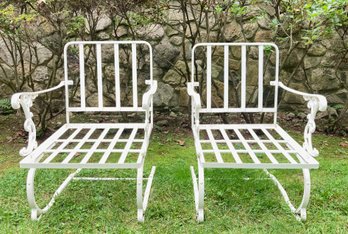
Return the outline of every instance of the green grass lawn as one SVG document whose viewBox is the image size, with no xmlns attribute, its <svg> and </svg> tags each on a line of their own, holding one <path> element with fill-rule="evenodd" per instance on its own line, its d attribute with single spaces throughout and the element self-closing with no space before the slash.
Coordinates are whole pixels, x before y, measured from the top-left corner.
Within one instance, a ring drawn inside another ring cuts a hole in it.
<svg viewBox="0 0 348 234">
<path fill-rule="evenodd" d="M 343 138 L 317 134 L 314 137 L 314 142 L 320 152 L 319 160 L 321 168 L 312 171 L 312 193 L 307 215 L 309 219 L 304 223 L 298 222 L 291 213 L 274 184 L 266 178 L 262 171 L 254 170 L 207 170 L 205 209 L 205 222 L 198 224 L 195 219 L 195 214 L 192 183 L 189 166 L 196 165 L 195 151 L 191 135 L 187 133 L 162 132 L 158 129 L 154 129 L 146 160 L 146 170 L 148 174 L 152 165 L 158 166 L 157 168 L 144 224 L 136 221 L 135 182 L 117 181 L 105 181 L 91 182 L 73 181 L 57 199 L 53 207 L 37 222 L 31 221 L 25 191 L 26 169 L 19 169 L 18 162 L 20 158 L 17 151 L 25 144 L 17 139 L 9 143 L 10 139 L 21 126 L 21 120 L 9 121 L 17 118 L 13 115 L 0 117 L 0 233 L 36 233 L 40 232 L 89 233 L 105 232 L 122 233 L 144 232 L 149 233 L 273 233 L 348 233 L 348 148 L 340 147 L 340 143 L 348 140 Z M 44 205 L 64 178 L 70 173 L 66 170 L 39 170 L 36 183 L 37 199 L 40 205 Z M 300 202 L 302 194 L 301 170 L 273 171 L 272 172 L 279 178 L 296 204 Z M 92 176 L 135 176 L 135 171 L 126 170 L 116 171 L 84 170 L 82 174 Z M 180 146 L 177 140 L 185 140 L 185 146 Z M 300 133 L 293 133 L 298 138 L 302 137 Z"/>
</svg>

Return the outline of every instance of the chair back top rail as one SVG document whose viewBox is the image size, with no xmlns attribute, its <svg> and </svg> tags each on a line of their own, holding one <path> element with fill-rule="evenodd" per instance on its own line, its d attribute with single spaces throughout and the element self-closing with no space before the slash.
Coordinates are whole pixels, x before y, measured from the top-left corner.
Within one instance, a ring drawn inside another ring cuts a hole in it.
<svg viewBox="0 0 348 234">
<path fill-rule="evenodd" d="M 207 86 L 201 87 L 207 91 L 203 99 L 207 104 L 200 109 L 200 113 L 225 113 L 248 112 L 273 112 L 276 116 L 278 99 L 278 91 L 279 57 L 279 48 L 273 43 L 246 43 L 198 43 L 192 48 L 191 81 L 194 85 L 196 75 L 195 66 L 196 61 L 195 54 L 197 48 L 201 47 L 205 50 L 206 58 L 205 57 L 206 67 L 204 78 Z M 212 78 L 213 61 L 212 54 L 212 50 L 216 47 L 223 47 L 223 64 L 222 62 L 223 70 L 223 90 L 219 90 L 223 99 L 222 106 L 218 107 L 213 107 Z M 274 79 L 275 83 L 274 90 L 274 105 L 272 101 L 272 106 L 265 106 L 264 93 L 264 86 L 266 85 L 270 86 L 270 84 L 265 84 L 264 79 L 265 47 L 270 47 L 274 49 L 275 53 Z M 247 50 L 248 47 L 257 47 L 258 58 L 257 67 L 258 77 L 256 78 L 257 82 L 257 96 L 257 103 L 253 106 L 248 106 L 248 101 L 247 94 L 248 96 L 247 83 L 248 79 L 247 74 L 248 65 Z M 231 107 L 229 102 L 230 92 L 230 79 L 236 77 L 231 77 L 230 60 L 231 51 L 237 47 L 240 47 L 240 71 L 239 102 L 237 107 Z"/>
<path fill-rule="evenodd" d="M 67 83 L 65 88 L 66 94 L 66 105 L 67 115 L 70 112 L 92 112 L 96 111 L 105 112 L 133 112 L 145 111 L 141 107 L 141 101 L 138 101 L 139 95 L 139 78 L 142 78 L 139 75 L 139 46 L 144 46 L 148 48 L 145 53 L 149 55 L 149 60 L 145 63 L 149 65 L 149 81 L 153 80 L 153 71 L 152 47 L 148 42 L 144 41 L 74 41 L 66 44 L 64 50 L 64 75 L 65 81 L 70 80 L 69 67 L 69 53 L 68 49 L 71 47 L 75 47 L 77 51 L 75 60 L 78 60 L 79 72 L 79 87 L 77 87 L 80 99 L 80 103 L 72 105 L 69 102 L 69 89 Z M 113 89 L 115 90 L 113 94 L 107 94 L 112 96 L 115 103 L 110 106 L 110 103 L 106 104 L 104 96 L 105 96 L 106 79 L 103 73 L 104 69 L 103 64 L 103 57 L 105 50 L 103 52 L 103 46 L 107 46 L 107 52 L 109 55 L 111 49 L 113 63 L 112 67 L 114 74 L 113 82 L 115 86 Z M 121 62 L 121 49 L 126 47 L 129 52 L 129 61 L 131 68 L 131 77 L 129 78 L 131 82 L 131 87 L 126 87 L 131 90 L 129 93 L 131 103 L 122 105 L 122 97 L 121 92 L 123 92 L 122 81 L 123 77 L 120 71 Z M 94 81 L 96 92 L 96 101 L 94 105 L 88 104 L 87 101 L 87 87 L 91 83 L 87 83 L 88 73 L 86 66 L 86 59 L 89 59 L 86 55 L 86 47 L 93 47 L 95 55 L 95 73 L 96 81 Z"/>
</svg>

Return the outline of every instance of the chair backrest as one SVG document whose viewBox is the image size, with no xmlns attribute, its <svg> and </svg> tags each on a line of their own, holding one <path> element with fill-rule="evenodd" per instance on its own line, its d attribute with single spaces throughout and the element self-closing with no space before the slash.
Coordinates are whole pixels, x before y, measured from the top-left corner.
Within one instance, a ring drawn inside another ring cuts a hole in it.
<svg viewBox="0 0 348 234">
<path fill-rule="evenodd" d="M 279 57 L 279 51 L 277 46 L 272 43 L 199 43 L 194 46 L 192 50 L 192 82 L 199 81 L 202 106 L 200 113 L 227 113 L 250 112 L 271 112 L 276 114 L 277 110 L 278 87 L 276 85 L 272 93 L 272 105 L 266 105 L 265 98 L 265 86 L 271 87 L 269 81 L 278 81 Z M 264 80 L 266 60 L 268 61 L 267 74 L 269 80 Z M 235 89 L 234 92 L 238 98 L 233 100 L 231 88 Z M 214 96 L 220 96 L 220 101 L 214 101 Z M 254 94 L 251 94 L 250 87 L 255 89 Z M 199 71 L 198 66 L 201 66 L 201 75 L 198 75 Z M 248 101 L 253 98 L 254 102 L 250 105 Z M 270 74 L 269 70 L 273 70 L 273 74 Z M 252 70 L 248 71 L 249 65 Z M 217 71 L 220 67 L 221 72 Z M 268 58 L 264 59 L 267 54 Z"/>
<path fill-rule="evenodd" d="M 145 91 L 145 79 L 152 80 L 152 68 L 153 64 L 152 55 L 152 49 L 150 44 L 144 41 L 76 41 L 67 43 L 64 49 L 64 64 L 65 80 L 74 80 L 74 88 L 66 86 L 66 108 L 67 114 L 75 112 L 143 112 L 141 99 L 142 95 Z M 69 100 L 69 96 L 74 91 L 74 101 Z"/>
</svg>

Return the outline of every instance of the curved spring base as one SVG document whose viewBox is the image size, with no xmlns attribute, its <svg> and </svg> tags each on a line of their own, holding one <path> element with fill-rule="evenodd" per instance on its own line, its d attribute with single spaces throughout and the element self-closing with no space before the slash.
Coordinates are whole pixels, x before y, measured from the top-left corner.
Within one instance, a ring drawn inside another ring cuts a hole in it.
<svg viewBox="0 0 348 234">
<path fill-rule="evenodd" d="M 272 180 L 278 188 L 287 204 L 297 220 L 301 221 L 305 221 L 307 217 L 306 213 L 306 209 L 309 202 L 310 196 L 310 173 L 309 169 L 302 169 L 303 173 L 304 181 L 304 188 L 303 195 L 301 203 L 297 209 L 293 204 L 292 204 L 286 191 L 277 178 L 266 169 L 263 170 Z M 193 184 L 195 204 L 196 210 L 196 217 L 198 222 L 204 221 L 204 168 L 198 164 L 198 180 L 192 166 L 190 167 Z"/>
<path fill-rule="evenodd" d="M 73 179 L 80 180 L 89 180 L 93 181 L 102 180 L 117 180 L 124 179 L 129 180 L 133 178 L 106 178 L 84 177 L 76 177 L 77 173 L 79 173 L 82 169 L 78 169 L 74 172 L 69 175 L 58 188 L 53 195 L 51 199 L 45 207 L 41 208 L 37 205 L 35 197 L 34 180 L 35 178 L 36 168 L 31 168 L 28 173 L 26 186 L 27 192 L 27 197 L 31 211 L 31 219 L 35 221 L 40 219 L 44 213 L 45 213 L 51 208 L 55 201 L 55 199 L 67 186 Z M 144 213 L 146 209 L 150 193 L 152 183 L 155 171 L 155 167 L 153 166 L 150 174 L 148 178 L 146 178 L 148 181 L 143 195 L 142 183 L 144 179 L 143 176 L 143 167 L 137 169 L 137 204 L 138 211 L 137 212 L 137 218 L 139 222 L 144 222 Z"/>
<path fill-rule="evenodd" d="M 305 221 L 307 217 L 306 213 L 306 209 L 308 205 L 310 197 L 310 173 L 309 169 L 302 169 L 303 173 L 304 183 L 304 188 L 302 200 L 298 208 L 297 208 L 292 204 L 286 191 L 284 188 L 275 176 L 268 171 L 268 170 L 264 169 L 264 171 L 272 180 L 278 188 L 282 195 L 285 201 L 294 215 L 295 215 L 296 219 L 300 221 Z"/>
<path fill-rule="evenodd" d="M 27 190 L 27 197 L 31 211 L 31 219 L 34 220 L 39 220 L 41 217 L 41 215 L 47 212 L 55 202 L 55 198 L 62 192 L 75 176 L 82 169 L 77 169 L 75 172 L 70 174 L 57 189 L 49 202 L 44 208 L 41 208 L 37 205 L 35 197 L 34 186 L 34 182 L 36 170 L 36 168 L 31 168 L 28 173 L 27 180 L 26 188 Z"/>
</svg>

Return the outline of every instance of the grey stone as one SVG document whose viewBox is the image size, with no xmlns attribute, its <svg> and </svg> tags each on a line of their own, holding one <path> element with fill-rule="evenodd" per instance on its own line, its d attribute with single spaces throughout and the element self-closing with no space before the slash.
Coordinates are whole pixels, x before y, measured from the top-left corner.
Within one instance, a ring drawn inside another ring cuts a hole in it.
<svg viewBox="0 0 348 234">
<path fill-rule="evenodd" d="M 337 55 L 336 53 L 332 51 L 328 51 L 323 57 L 321 61 L 321 66 L 328 67 L 333 67 L 335 66 L 337 61 L 336 60 Z"/>
<path fill-rule="evenodd" d="M 273 16 L 275 15 L 275 10 L 273 6 L 266 1 L 262 2 L 261 0 L 261 3 L 257 6 L 261 9 L 267 13 L 268 15 Z"/>
<path fill-rule="evenodd" d="M 256 86 L 258 85 L 258 61 L 256 60 L 248 60 L 247 65 L 247 70 L 246 79 L 247 85 Z"/>
<path fill-rule="evenodd" d="M 164 35 L 164 31 L 163 27 L 159 24 L 150 24 L 137 29 L 136 32 L 138 35 L 148 40 L 158 40 L 162 39 Z"/>
<path fill-rule="evenodd" d="M 291 112 L 287 114 L 286 117 L 286 118 L 291 120 L 292 119 L 296 117 L 297 116 L 293 113 Z"/>
<path fill-rule="evenodd" d="M 315 68 L 317 69 L 312 70 L 311 75 L 309 80 L 309 84 L 313 90 L 317 91 L 328 90 L 337 89 L 340 87 L 340 83 L 338 79 L 335 76 L 334 71 L 335 70 L 331 69 Z"/>
<path fill-rule="evenodd" d="M 343 100 L 347 100 L 348 98 L 348 90 L 346 89 L 342 89 L 338 91 L 333 94 L 335 95 L 341 99 Z"/>
<path fill-rule="evenodd" d="M 117 37 L 115 38 L 126 36 L 128 34 L 128 30 L 124 25 L 123 27 L 122 25 L 118 27 L 116 31 L 117 32 L 113 32 L 113 36 Z"/>
<path fill-rule="evenodd" d="M 258 27 L 257 23 L 248 23 L 243 26 L 243 30 L 246 38 L 249 39 L 253 38 L 254 37 L 256 32 L 258 28 Z"/>
<path fill-rule="evenodd" d="M 102 40 L 106 40 L 110 39 L 110 35 L 109 34 L 105 32 L 102 32 L 98 34 L 98 38 Z"/>
<path fill-rule="evenodd" d="M 189 103 L 190 99 L 189 100 L 189 95 L 187 93 L 187 88 L 185 87 L 181 87 L 183 88 L 178 88 L 178 100 L 179 98 L 178 102 L 179 106 L 183 107 L 187 107 Z"/>
<path fill-rule="evenodd" d="M 178 60 L 174 67 L 171 69 L 164 75 L 163 80 L 166 83 L 173 85 L 179 85 L 184 83 L 185 82 L 185 78 L 179 73 L 186 74 L 187 74 L 186 67 L 186 65 L 184 61 Z M 189 67 L 190 69 L 190 66 Z"/>
<path fill-rule="evenodd" d="M 191 39 L 197 32 L 197 28 L 196 24 L 192 22 L 192 24 L 191 22 L 188 26 L 187 24 L 185 35 L 188 39 Z"/>
<path fill-rule="evenodd" d="M 168 24 L 173 25 L 177 25 L 181 23 L 183 23 L 183 15 L 182 11 L 179 6 L 175 8 L 171 7 L 173 8 L 168 9 L 167 14 L 167 20 Z M 188 11 L 188 15 L 187 19 L 188 21 L 192 21 L 194 18 L 191 11 Z"/>
<path fill-rule="evenodd" d="M 254 59 L 258 59 L 258 48 L 256 47 L 250 47 L 249 54 L 250 58 Z"/>
<path fill-rule="evenodd" d="M 177 46 L 181 45 L 183 41 L 182 38 L 183 37 L 178 36 L 174 36 L 169 39 L 169 40 L 171 43 L 172 44 L 175 46 Z"/>
<path fill-rule="evenodd" d="M 182 82 L 184 82 L 184 80 L 182 76 L 176 71 L 174 69 L 170 69 L 164 76 L 162 79 L 165 83 L 172 85 L 178 85 Z"/>
<path fill-rule="evenodd" d="M 326 96 L 327 100 L 328 103 L 333 104 L 344 104 L 344 100 L 341 99 L 341 98 L 334 94 L 333 94 Z"/>
<path fill-rule="evenodd" d="M 304 62 L 304 68 L 307 69 L 317 67 L 320 63 L 322 58 L 320 57 L 305 57 Z"/>
<path fill-rule="evenodd" d="M 232 47 L 230 50 L 231 53 L 233 58 L 237 59 L 241 59 L 241 51 L 240 47 Z"/>
<path fill-rule="evenodd" d="M 235 20 L 230 23 L 228 23 L 225 27 L 224 36 L 226 41 L 231 41 L 235 40 L 241 36 L 241 28 L 239 24 L 238 24 Z"/>
<path fill-rule="evenodd" d="M 305 101 L 302 96 L 290 93 L 291 92 L 285 92 L 284 99 L 285 102 L 289 104 L 301 104 L 301 105 L 305 103 Z M 308 92 L 308 91 L 304 85 L 300 83 L 291 83 L 290 86 L 292 88 L 299 91 Z"/>
<path fill-rule="evenodd" d="M 255 35 L 254 41 L 259 42 L 268 42 L 273 41 L 274 32 L 270 30 L 258 30 Z"/>
<path fill-rule="evenodd" d="M 296 51 L 295 51 L 291 53 L 284 64 L 284 68 L 293 68 L 297 66 L 299 62 L 299 57 Z M 281 53 L 285 55 L 285 51 L 281 51 L 283 52 Z M 285 56 L 282 57 L 285 59 Z M 283 60 L 282 63 L 284 62 Z"/>
<path fill-rule="evenodd" d="M 268 17 L 260 17 L 257 22 L 260 27 L 260 28 L 268 30 L 271 29 L 270 24 L 271 26 L 271 22 Z"/>
<path fill-rule="evenodd" d="M 166 120 L 160 120 L 156 122 L 156 125 L 163 127 L 164 126 L 168 126 L 169 125 L 169 121 L 165 119 Z"/>
<path fill-rule="evenodd" d="M 96 30 L 99 31 L 105 30 L 106 29 L 112 24 L 112 20 L 106 15 L 102 15 L 98 21 L 96 26 Z"/>
<path fill-rule="evenodd" d="M 48 60 L 52 57 L 52 53 L 49 49 L 38 43 L 36 45 L 38 57 L 39 60 L 38 63 L 42 63 L 47 60 Z"/>
<path fill-rule="evenodd" d="M 158 88 L 153 100 L 155 106 L 169 106 L 169 105 L 174 94 L 174 89 L 169 84 L 165 84 L 161 82 L 158 82 Z"/>
<path fill-rule="evenodd" d="M 171 65 L 172 63 L 179 54 L 180 52 L 180 50 L 172 46 L 168 40 L 162 40 L 159 44 L 155 46 L 154 51 L 154 60 L 160 67 L 165 69 L 171 67 Z"/>
<path fill-rule="evenodd" d="M 305 80 L 306 76 L 305 71 L 302 69 L 298 69 L 293 77 L 294 80 L 299 82 L 303 82 Z M 289 73 L 288 75 L 289 79 L 292 73 Z"/>
<path fill-rule="evenodd" d="M 2 68 L 1 66 L 0 73 L 0 77 L 4 77 L 2 78 L 8 77 L 12 77 L 14 73 L 12 68 L 5 64 L 1 64 Z"/>
<path fill-rule="evenodd" d="M 0 41 L 0 56 L 1 60 L 5 61 L 7 64 L 12 65 L 13 63 L 12 59 L 11 61 L 11 56 L 10 52 L 5 48 L 7 48 L 5 43 L 1 38 Z"/>
<path fill-rule="evenodd" d="M 328 106 L 330 107 L 327 107 L 327 110 L 323 112 L 319 112 L 316 117 L 316 119 L 320 119 L 327 118 L 338 117 L 338 114 L 336 109 L 332 107 Z"/>
<path fill-rule="evenodd" d="M 326 51 L 326 48 L 322 45 L 318 43 L 314 44 L 313 44 L 311 48 L 308 50 L 308 54 L 311 56 L 321 56 L 325 55 Z"/>
<path fill-rule="evenodd" d="M 171 36 L 178 35 L 180 32 L 180 30 L 176 28 L 178 27 L 171 26 L 170 25 L 165 28 L 165 34 L 169 37 L 173 37 Z"/>
<path fill-rule="evenodd" d="M 240 60 L 230 59 L 229 62 L 229 68 L 233 70 L 237 70 L 241 69 L 241 62 Z"/>
<path fill-rule="evenodd" d="M 32 76 L 35 81 L 39 81 L 40 82 L 44 81 L 48 79 L 48 68 L 45 66 L 40 66 L 36 68 L 32 75 Z"/>
<path fill-rule="evenodd" d="M 307 114 L 306 114 L 302 112 L 301 112 L 297 114 L 297 117 L 300 119 L 306 119 L 307 118 Z"/>
<path fill-rule="evenodd" d="M 171 111 L 169 115 L 171 117 L 176 118 L 178 115 L 175 113 Z"/>
<path fill-rule="evenodd" d="M 153 69 L 153 77 L 157 78 L 158 77 L 162 77 L 164 73 L 164 72 L 160 67 L 156 66 L 154 66 Z"/>
</svg>

